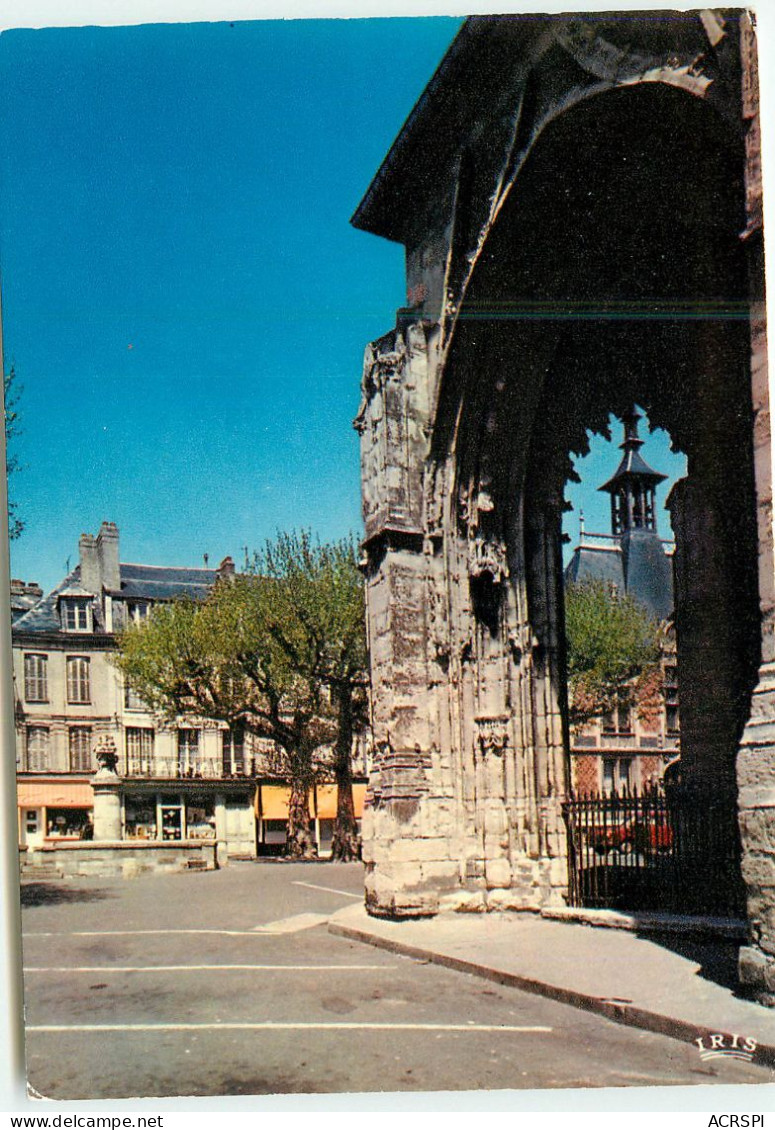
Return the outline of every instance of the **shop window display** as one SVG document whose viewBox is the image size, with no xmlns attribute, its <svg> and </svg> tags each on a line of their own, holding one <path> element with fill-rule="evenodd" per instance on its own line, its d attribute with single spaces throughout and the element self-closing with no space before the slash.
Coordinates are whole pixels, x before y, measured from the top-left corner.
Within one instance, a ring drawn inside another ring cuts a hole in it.
<svg viewBox="0 0 775 1130">
<path fill-rule="evenodd" d="M 163 841 L 179 840 L 183 839 L 183 805 L 179 796 L 163 796 L 161 798 L 161 837 Z"/>
<path fill-rule="evenodd" d="M 125 803 L 125 834 L 127 838 L 140 839 L 157 839 L 157 831 L 155 797 L 137 797 L 127 796 Z"/>
<path fill-rule="evenodd" d="M 186 832 L 187 838 L 192 840 L 215 839 L 215 816 L 214 801 L 210 798 L 195 799 L 189 802 L 186 809 Z"/>
<path fill-rule="evenodd" d="M 46 834 L 48 838 L 68 838 L 79 839 L 83 837 L 84 831 L 91 820 L 91 810 L 87 808 L 48 808 L 46 812 Z"/>
</svg>

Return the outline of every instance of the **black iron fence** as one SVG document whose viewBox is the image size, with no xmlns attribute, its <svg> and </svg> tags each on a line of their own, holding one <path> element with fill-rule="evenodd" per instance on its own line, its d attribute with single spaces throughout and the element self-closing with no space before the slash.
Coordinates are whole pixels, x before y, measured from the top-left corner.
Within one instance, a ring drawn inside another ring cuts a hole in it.
<svg viewBox="0 0 775 1130">
<path fill-rule="evenodd" d="M 740 857 L 736 805 L 729 800 L 673 788 L 668 794 L 656 786 L 640 793 L 634 789 L 608 795 L 572 795 L 562 808 L 567 832 L 569 875 L 569 903 L 573 906 L 728 916 L 742 916 L 744 907 L 739 861 Z"/>
</svg>

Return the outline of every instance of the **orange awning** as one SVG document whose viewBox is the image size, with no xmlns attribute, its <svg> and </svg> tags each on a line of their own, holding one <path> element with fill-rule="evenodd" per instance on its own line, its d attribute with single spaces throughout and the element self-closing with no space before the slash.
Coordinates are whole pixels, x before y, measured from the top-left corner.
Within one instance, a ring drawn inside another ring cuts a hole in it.
<svg viewBox="0 0 775 1130">
<path fill-rule="evenodd" d="M 290 788 L 286 786 L 266 785 L 261 784 L 256 792 L 256 814 L 263 819 L 287 820 L 290 794 Z M 337 800 L 337 786 L 332 784 L 318 785 L 310 797 L 310 814 L 321 819 L 332 819 L 336 818 Z M 352 784 L 355 815 L 359 820 L 362 816 L 366 789 L 366 784 Z M 315 812 L 314 797 L 315 793 L 317 798 L 317 809 Z"/>
<path fill-rule="evenodd" d="M 318 785 L 317 790 L 317 817 L 321 819 L 336 819 L 338 789 L 336 785 Z M 355 817 L 359 819 L 362 817 L 366 788 L 365 784 L 352 784 Z"/>
<path fill-rule="evenodd" d="M 262 785 L 258 787 L 256 794 L 256 813 L 263 819 L 287 820 L 290 794 L 290 788 L 284 786 Z"/>
<path fill-rule="evenodd" d="M 57 782 L 17 781 L 17 795 L 19 807 L 81 807 L 92 808 L 94 802 L 92 786 L 86 781 Z"/>
<path fill-rule="evenodd" d="M 316 789 L 317 805 L 317 817 L 324 819 L 332 819 L 336 817 L 337 799 L 337 789 L 336 785 L 318 785 Z"/>
</svg>

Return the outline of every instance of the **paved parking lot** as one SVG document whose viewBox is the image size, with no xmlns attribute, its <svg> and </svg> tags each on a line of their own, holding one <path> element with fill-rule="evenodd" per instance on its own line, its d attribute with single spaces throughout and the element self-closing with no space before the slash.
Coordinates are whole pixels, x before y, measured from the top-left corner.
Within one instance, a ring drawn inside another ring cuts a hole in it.
<svg viewBox="0 0 775 1130">
<path fill-rule="evenodd" d="M 219 872 L 143 877 L 126 881 L 84 880 L 26 884 L 23 889 L 25 987 L 29 1084 L 38 1094 L 57 1099 L 356 1091 L 433 1090 L 770 1082 L 770 1071 L 730 1060 L 708 1067 L 692 1046 L 617 1025 L 564 1005 L 337 937 L 326 931 L 328 915 L 362 897 L 361 865 L 265 863 L 239 863 Z"/>
</svg>

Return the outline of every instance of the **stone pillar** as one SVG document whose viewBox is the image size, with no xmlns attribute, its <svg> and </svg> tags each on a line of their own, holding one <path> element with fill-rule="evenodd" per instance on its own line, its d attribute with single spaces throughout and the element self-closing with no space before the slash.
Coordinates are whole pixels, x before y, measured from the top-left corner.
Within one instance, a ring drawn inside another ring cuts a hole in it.
<svg viewBox="0 0 775 1130">
<path fill-rule="evenodd" d="M 100 768 L 91 780 L 94 796 L 94 830 L 93 837 L 95 841 L 120 841 L 122 837 L 121 820 L 121 797 L 120 792 L 121 780 L 116 771 L 118 757 L 112 736 L 106 735 L 101 738 L 93 753 Z"/>
<path fill-rule="evenodd" d="M 740 15 L 743 86 L 743 117 L 746 127 L 746 191 L 747 225 L 742 237 L 747 251 L 751 300 L 751 372 L 754 419 L 754 462 L 756 479 L 762 664 L 737 762 L 743 879 L 746 885 L 749 945 L 740 949 L 740 980 L 763 1003 L 775 1006 L 775 569 L 773 563 L 772 497 L 772 451 L 767 368 L 758 79 L 755 34 L 747 12 Z"/>
<path fill-rule="evenodd" d="M 429 663 L 431 609 L 427 525 L 424 509 L 424 473 L 428 450 L 428 407 L 431 372 L 428 343 L 431 330 L 422 324 L 404 325 L 367 349 L 362 388 L 363 400 L 355 425 L 361 437 L 366 594 L 372 691 L 373 764 L 363 822 L 363 857 L 366 864 L 366 905 L 371 914 L 396 917 L 436 913 L 440 893 L 459 884 L 459 864 L 450 846 L 449 805 L 444 789 Z"/>
<path fill-rule="evenodd" d="M 676 633 L 678 644 L 678 676 L 681 698 L 681 762 L 685 781 L 702 794 L 725 794 L 734 805 L 735 792 L 734 767 L 735 752 L 740 732 L 738 671 L 741 660 L 734 647 L 736 606 L 729 598 L 731 569 L 725 545 L 723 516 L 704 480 L 695 477 L 682 479 L 674 485 L 668 500 L 676 543 L 674 562 L 674 593 Z"/>
<path fill-rule="evenodd" d="M 121 832 L 121 813 L 120 780 L 117 776 L 105 774 L 102 778 L 99 774 L 92 779 L 92 785 L 94 793 L 94 841 L 120 841 L 122 837 Z"/>
<path fill-rule="evenodd" d="M 374 759 L 363 822 L 363 857 L 366 864 L 366 905 L 371 914 L 396 917 L 436 913 L 440 894 L 459 885 L 459 864 L 451 854 L 448 799 L 444 794 L 431 732 L 432 698 L 426 659 L 426 563 L 423 553 L 393 544 L 387 548 L 371 547 L 372 563 L 368 566 L 367 580 L 373 696 Z"/>
</svg>

